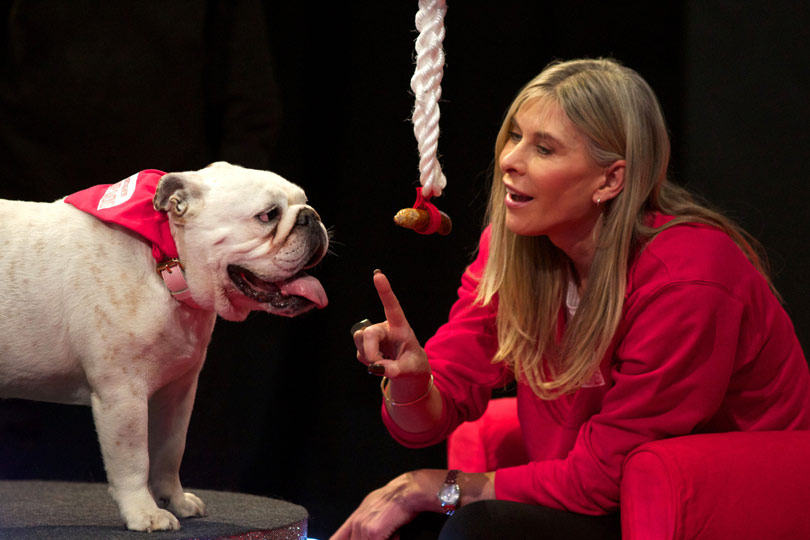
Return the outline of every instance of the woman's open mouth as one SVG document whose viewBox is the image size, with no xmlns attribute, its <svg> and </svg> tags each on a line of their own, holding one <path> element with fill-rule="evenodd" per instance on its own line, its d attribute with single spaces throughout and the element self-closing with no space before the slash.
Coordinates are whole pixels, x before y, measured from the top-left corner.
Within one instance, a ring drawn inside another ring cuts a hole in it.
<svg viewBox="0 0 810 540">
<path fill-rule="evenodd" d="M 506 190 L 505 203 L 508 208 L 514 208 L 522 206 L 529 202 L 533 200 L 533 197 L 526 195 L 506 186 Z"/>
</svg>

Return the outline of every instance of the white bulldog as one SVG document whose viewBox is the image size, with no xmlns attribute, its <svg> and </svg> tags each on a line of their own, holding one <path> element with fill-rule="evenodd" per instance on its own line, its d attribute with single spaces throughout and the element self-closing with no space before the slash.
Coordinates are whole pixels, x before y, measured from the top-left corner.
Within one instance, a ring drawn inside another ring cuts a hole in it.
<svg viewBox="0 0 810 540">
<path fill-rule="evenodd" d="M 178 474 L 198 380 L 217 315 L 231 321 L 243 320 L 254 309 L 291 317 L 328 303 L 320 282 L 302 271 L 318 264 L 328 249 L 328 234 L 316 212 L 307 204 L 304 190 L 275 174 L 219 162 L 199 171 L 159 175 L 153 198 L 147 193 L 147 211 L 163 219 L 184 270 L 188 290 L 171 293 L 156 270 L 155 245 L 120 226 L 103 221 L 61 200 L 51 203 L 0 200 L 0 364 L 0 397 L 91 405 L 111 492 L 129 529 L 141 531 L 179 530 L 178 518 L 205 515 L 204 502 L 182 489 Z M 128 186 L 137 176 L 109 187 L 107 195 Z M 163 274 L 182 277 L 179 266 L 170 263 Z M 114 206 L 118 201 L 107 198 L 97 206 Z"/>
</svg>

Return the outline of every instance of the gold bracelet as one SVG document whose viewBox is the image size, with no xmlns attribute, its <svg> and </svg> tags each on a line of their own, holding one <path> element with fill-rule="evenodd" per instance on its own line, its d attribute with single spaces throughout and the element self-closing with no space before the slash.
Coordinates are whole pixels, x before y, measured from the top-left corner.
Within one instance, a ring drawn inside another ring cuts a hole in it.
<svg viewBox="0 0 810 540">
<path fill-rule="evenodd" d="M 414 404 L 426 398 L 430 393 L 433 387 L 434 379 L 431 373 L 428 387 L 424 394 L 414 400 L 407 402 L 395 402 L 388 396 L 386 392 L 387 384 L 390 380 L 386 377 L 382 378 L 380 386 L 382 394 L 386 402 L 393 406 L 406 406 Z"/>
</svg>

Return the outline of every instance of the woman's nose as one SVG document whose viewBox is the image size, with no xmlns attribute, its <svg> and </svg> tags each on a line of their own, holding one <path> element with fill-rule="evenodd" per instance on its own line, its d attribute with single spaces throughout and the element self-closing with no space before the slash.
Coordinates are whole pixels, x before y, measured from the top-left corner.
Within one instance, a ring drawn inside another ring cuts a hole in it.
<svg viewBox="0 0 810 540">
<path fill-rule="evenodd" d="M 525 169 L 525 165 L 520 144 L 507 144 L 502 150 L 499 163 L 502 173 L 514 173 L 521 174 Z"/>
</svg>

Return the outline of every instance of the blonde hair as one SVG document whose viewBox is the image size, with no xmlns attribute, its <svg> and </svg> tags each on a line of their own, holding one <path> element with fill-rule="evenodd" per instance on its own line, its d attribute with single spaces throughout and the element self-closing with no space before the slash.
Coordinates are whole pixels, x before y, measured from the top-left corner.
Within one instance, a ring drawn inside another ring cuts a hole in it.
<svg viewBox="0 0 810 540">
<path fill-rule="evenodd" d="M 557 104 L 587 140 L 589 155 L 602 167 L 621 159 L 626 160 L 623 192 L 605 204 L 597 245 L 588 277 L 589 283 L 574 317 L 566 327 L 562 338 L 558 340 L 558 320 L 568 281 L 570 260 L 544 236 L 517 236 L 505 226 L 505 189 L 500 168 L 495 165 L 487 218 L 491 228 L 489 257 L 478 287 L 478 302 L 485 305 L 498 298 L 497 330 L 500 347 L 492 361 L 508 363 L 519 381 L 527 382 L 539 398 L 552 399 L 580 388 L 594 373 L 608 349 L 621 320 L 630 258 L 643 244 L 664 229 L 685 222 L 710 223 L 726 231 L 767 280 L 767 268 L 758 243 L 733 222 L 666 178 L 670 154 L 669 136 L 658 100 L 649 85 L 634 71 L 610 59 L 587 59 L 553 63 L 520 90 L 507 112 L 496 141 L 495 156 L 497 160 L 508 139 L 513 117 L 525 104 L 548 98 Z M 645 221 L 652 211 L 676 217 L 662 228 L 652 230 Z"/>
</svg>

